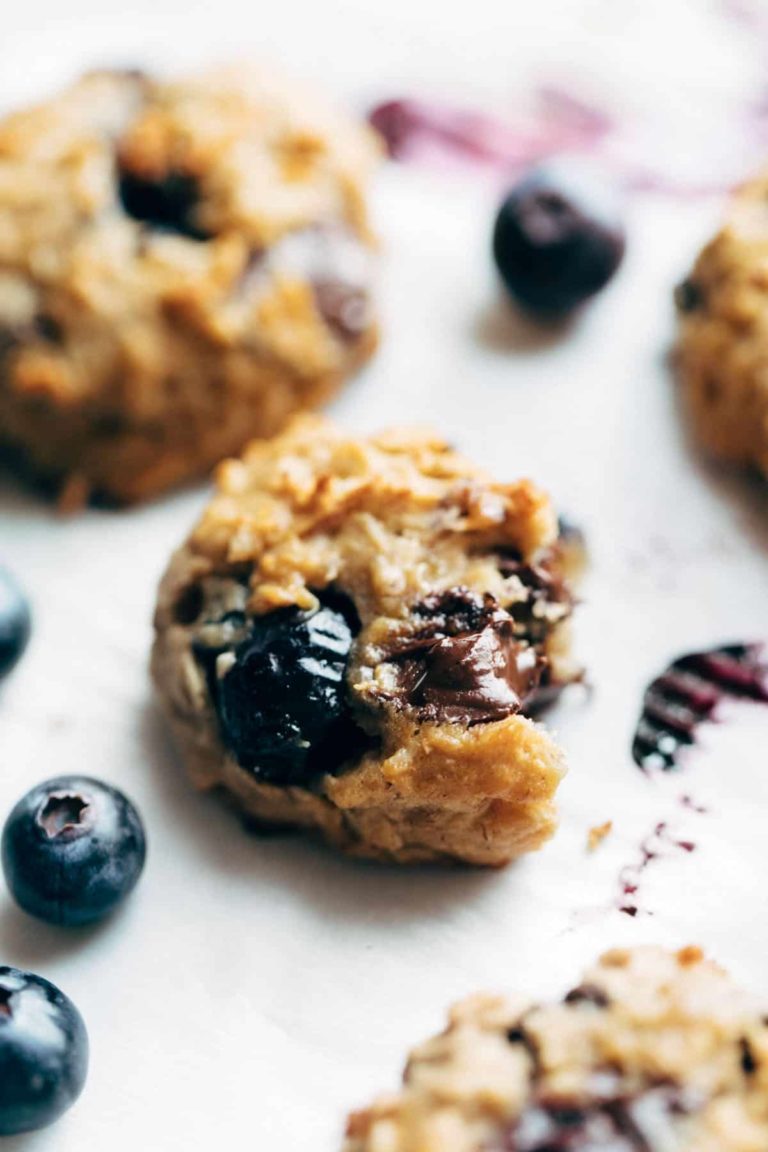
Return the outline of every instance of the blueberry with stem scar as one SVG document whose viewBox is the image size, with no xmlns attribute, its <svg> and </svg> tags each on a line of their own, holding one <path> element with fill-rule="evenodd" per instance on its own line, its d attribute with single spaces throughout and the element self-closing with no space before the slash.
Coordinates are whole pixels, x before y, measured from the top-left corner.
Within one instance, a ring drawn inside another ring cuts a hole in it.
<svg viewBox="0 0 768 1152">
<path fill-rule="evenodd" d="M 68 926 L 78 926 L 98 921 L 111 913 L 135 887 L 144 866 L 146 847 L 143 825 L 135 806 L 118 790 L 88 777 L 68 776 L 52 779 L 35 787 L 18 802 L 7 819 L 0 843 L 3 870 L 11 895 L 26 912 L 48 922 Z"/>
</svg>

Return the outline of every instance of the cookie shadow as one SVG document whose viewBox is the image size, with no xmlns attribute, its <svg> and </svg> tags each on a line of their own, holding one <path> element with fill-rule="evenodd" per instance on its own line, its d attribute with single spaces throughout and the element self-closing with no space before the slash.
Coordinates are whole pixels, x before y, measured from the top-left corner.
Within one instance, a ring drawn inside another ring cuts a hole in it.
<svg viewBox="0 0 768 1152">
<path fill-rule="evenodd" d="M 473 320 L 472 333 L 476 342 L 491 352 L 506 354 L 517 352 L 532 352 L 545 351 L 564 340 L 572 330 L 576 321 L 574 316 L 550 320 L 536 320 L 528 316 L 499 292 L 493 299 L 486 303 Z"/>
<path fill-rule="evenodd" d="M 473 869 L 468 867 L 431 865 L 405 866 L 359 861 L 338 854 L 321 842 L 298 832 L 257 834 L 222 796 L 198 793 L 190 785 L 159 709 L 148 701 L 141 719 L 141 746 L 154 783 L 157 821 L 174 821 L 192 840 L 209 865 L 230 876 L 252 875 L 254 884 L 262 884 L 277 890 L 286 886 L 322 920 L 382 925 L 438 918 L 447 910 L 491 894 L 504 875 L 506 883 L 511 870 Z"/>
<path fill-rule="evenodd" d="M 15 904 L 9 894 L 4 893 L 0 903 L 0 952 L 1 962 L 32 971 L 44 969 L 60 960 L 93 946 L 98 940 L 104 937 L 125 918 L 131 915 L 131 901 L 100 923 L 88 926 L 67 928 L 45 923 L 27 914 Z"/>
<path fill-rule="evenodd" d="M 673 388 L 673 407 L 678 429 L 681 448 L 695 473 L 715 499 L 730 507 L 734 519 L 761 551 L 768 553 L 768 481 L 755 468 L 714 460 L 703 450 L 690 429 L 681 392 L 678 386 Z M 670 357 L 668 362 L 674 385 L 674 358 Z"/>
</svg>

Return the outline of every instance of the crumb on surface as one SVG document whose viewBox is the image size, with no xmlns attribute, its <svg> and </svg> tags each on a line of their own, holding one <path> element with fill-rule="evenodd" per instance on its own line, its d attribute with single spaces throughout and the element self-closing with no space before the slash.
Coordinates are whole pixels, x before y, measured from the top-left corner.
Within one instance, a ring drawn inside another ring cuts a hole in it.
<svg viewBox="0 0 768 1152">
<path fill-rule="evenodd" d="M 596 850 L 607 836 L 611 833 L 613 826 L 612 820 L 608 820 L 600 824 L 590 828 L 587 837 L 587 851 L 591 853 Z"/>
</svg>

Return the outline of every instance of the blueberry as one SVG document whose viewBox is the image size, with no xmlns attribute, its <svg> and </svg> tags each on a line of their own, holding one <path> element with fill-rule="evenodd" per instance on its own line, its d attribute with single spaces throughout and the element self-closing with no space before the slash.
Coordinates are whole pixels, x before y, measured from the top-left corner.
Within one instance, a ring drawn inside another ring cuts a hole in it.
<svg viewBox="0 0 768 1152">
<path fill-rule="evenodd" d="M 57 1120 L 77 1099 L 84 1086 L 88 1064 L 88 1037 L 82 1017 L 73 1003 L 55 986 L 41 977 L 6 966 L 0 966 L 0 1135 L 5 1136 L 42 1128 Z"/>
<path fill-rule="evenodd" d="M 15 900 L 28 913 L 51 923 L 70 926 L 82 925 L 102 919 L 114 910 L 136 885 L 145 861 L 146 848 L 144 829 L 137 810 L 120 791 L 88 777 L 69 776 L 51 779 L 33 788 L 16 804 L 5 824 L 0 845 L 4 877 Z"/>
<path fill-rule="evenodd" d="M 625 234 L 618 205 L 611 192 L 587 171 L 573 164 L 552 165 L 533 170 L 511 190 L 498 211 L 493 236 L 493 255 L 502 280 L 511 296 L 523 309 L 543 318 L 564 316 L 603 288 L 619 267 L 625 250 Z"/>
<path fill-rule="evenodd" d="M 232 665 L 213 684 L 224 739 L 241 765 L 263 780 L 285 785 L 304 782 L 315 773 L 330 769 L 332 760 L 337 762 L 347 749 L 354 726 L 349 718 L 345 687 L 345 670 L 357 623 L 351 619 L 352 608 L 346 601 L 342 607 L 325 603 L 312 613 L 286 608 L 250 620 L 247 637 L 239 642 L 229 657 Z"/>
<path fill-rule="evenodd" d="M 31 617 L 28 603 L 15 579 L 4 569 L 0 568 L 0 679 L 7 675 L 19 660 L 27 645 L 31 630 Z"/>
</svg>

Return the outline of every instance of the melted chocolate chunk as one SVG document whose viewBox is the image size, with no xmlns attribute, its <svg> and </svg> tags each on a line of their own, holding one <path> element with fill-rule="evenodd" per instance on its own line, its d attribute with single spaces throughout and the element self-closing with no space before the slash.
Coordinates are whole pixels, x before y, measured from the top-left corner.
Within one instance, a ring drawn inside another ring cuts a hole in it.
<svg viewBox="0 0 768 1152">
<path fill-rule="evenodd" d="M 148 180 L 126 170 L 119 173 L 118 189 L 121 204 L 128 215 L 157 231 L 170 232 L 201 241 L 210 237 L 195 224 L 194 213 L 199 201 L 199 187 L 196 180 L 188 174 L 171 171 L 161 180 Z"/>
<path fill-rule="evenodd" d="M 684 655 L 673 662 L 647 688 L 644 695 L 642 712 L 633 738 L 632 753 L 635 763 L 645 771 L 675 769 L 681 748 L 695 743 L 697 726 L 712 717 L 718 703 L 727 698 L 740 698 L 768 704 L 768 664 L 761 644 L 734 644 L 706 651 Z"/>
<path fill-rule="evenodd" d="M 549 625 L 544 609 L 547 605 L 571 605 L 572 599 L 566 585 L 564 575 L 558 569 L 554 552 L 545 553 L 536 563 L 525 562 L 518 553 L 510 551 L 499 556 L 499 570 L 506 579 L 514 575 L 522 582 L 528 593 L 527 598 L 510 606 L 509 611 L 530 643 L 542 643 L 546 637 Z"/>
<path fill-rule="evenodd" d="M 567 615 L 571 611 L 573 600 L 561 567 L 559 549 L 564 546 L 559 543 L 547 551 L 534 563 L 526 562 L 518 552 L 510 550 L 499 556 L 499 569 L 506 578 L 516 576 L 526 588 L 527 597 L 509 606 L 509 612 L 515 622 L 516 635 L 530 645 L 543 648 L 552 626 L 549 614 L 551 606 L 565 606 Z M 548 665 L 543 667 L 539 681 L 526 703 L 526 714 L 538 713 L 556 701 L 569 682 L 557 679 Z"/>
<path fill-rule="evenodd" d="M 397 698 L 399 703 L 417 710 L 420 720 L 472 725 L 501 719 L 520 710 L 539 682 L 545 662 L 534 648 L 516 640 L 513 619 L 489 596 L 483 597 L 460 587 L 427 597 L 413 612 L 424 623 L 413 636 L 404 638 L 389 658 L 398 668 Z"/>
</svg>

